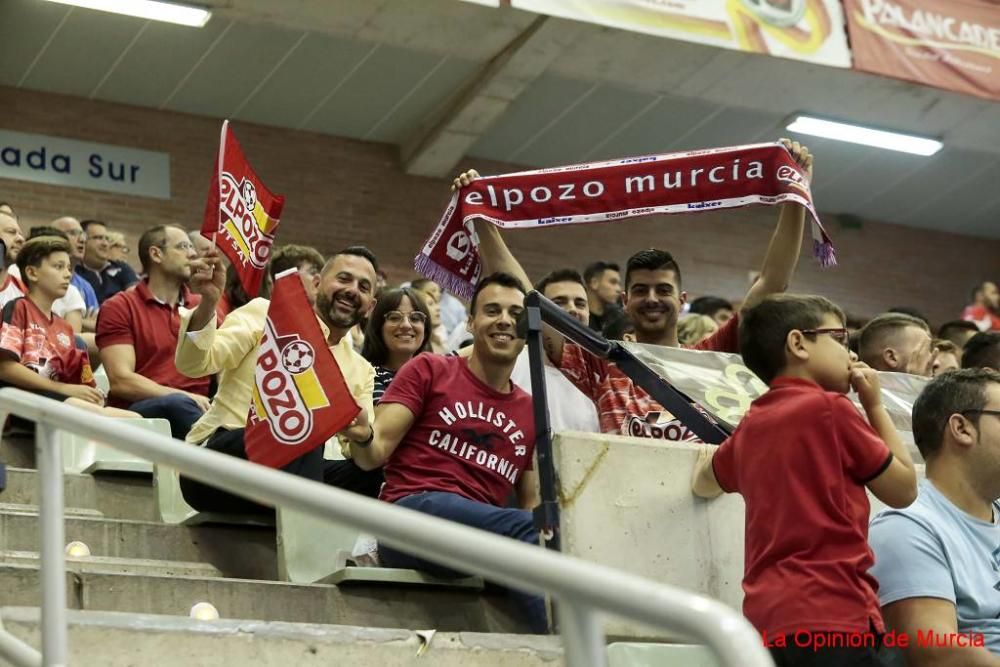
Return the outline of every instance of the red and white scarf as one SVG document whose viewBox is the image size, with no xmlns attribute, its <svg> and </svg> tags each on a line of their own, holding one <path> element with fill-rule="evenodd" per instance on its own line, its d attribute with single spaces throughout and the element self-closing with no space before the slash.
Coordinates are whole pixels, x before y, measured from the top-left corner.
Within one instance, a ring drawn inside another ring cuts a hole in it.
<svg viewBox="0 0 1000 667">
<path fill-rule="evenodd" d="M 479 216 L 502 228 L 526 228 L 611 221 L 656 214 L 693 213 L 759 204 L 773 205 L 789 202 L 799 203 L 811 213 L 814 253 L 824 267 L 836 264 L 833 246 L 813 206 L 808 179 L 786 148 L 778 142 L 638 157 L 483 177 L 454 194 L 436 229 L 415 259 L 416 270 L 457 295 L 470 298 L 481 271 L 473 220 Z"/>
</svg>

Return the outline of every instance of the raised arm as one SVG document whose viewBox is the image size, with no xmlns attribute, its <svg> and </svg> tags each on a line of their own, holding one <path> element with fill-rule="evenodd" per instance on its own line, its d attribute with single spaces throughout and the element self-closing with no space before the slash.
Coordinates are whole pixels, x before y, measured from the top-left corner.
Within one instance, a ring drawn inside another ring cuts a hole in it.
<svg viewBox="0 0 1000 667">
<path fill-rule="evenodd" d="M 907 507 L 916 499 L 918 491 L 915 468 L 907 448 L 901 439 L 888 413 L 883 405 L 879 379 L 876 371 L 863 363 L 857 362 L 852 365 L 850 380 L 872 427 L 890 450 L 892 457 L 889 466 L 876 477 L 867 482 L 867 486 L 878 499 L 890 507 L 899 508 Z"/>
<path fill-rule="evenodd" d="M 510 251 L 496 226 L 481 218 L 477 218 L 474 222 L 475 231 L 479 241 L 479 252 L 482 265 L 482 275 L 488 275 L 495 272 L 503 272 L 515 276 L 529 291 L 532 287 L 532 282 L 523 268 Z M 562 336 L 545 327 L 543 333 L 545 350 L 550 360 L 558 367 L 561 361 L 564 340 Z M 480 176 L 476 170 L 468 170 L 455 178 L 451 190 L 456 191 L 470 184 Z"/>
<path fill-rule="evenodd" d="M 749 290 L 742 305 L 744 309 L 754 305 L 770 294 L 781 293 L 787 289 L 796 268 L 800 254 L 804 234 L 806 214 L 805 208 L 795 203 L 784 203 L 779 208 L 778 222 L 769 244 L 759 277 Z M 813 158 L 807 147 L 787 139 L 780 140 L 787 148 L 811 181 Z"/>
</svg>

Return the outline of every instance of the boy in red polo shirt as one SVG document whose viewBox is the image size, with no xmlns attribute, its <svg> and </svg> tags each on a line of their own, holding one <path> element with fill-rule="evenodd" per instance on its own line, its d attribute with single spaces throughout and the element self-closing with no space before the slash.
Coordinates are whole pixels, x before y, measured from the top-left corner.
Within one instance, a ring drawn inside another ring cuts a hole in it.
<svg viewBox="0 0 1000 667">
<path fill-rule="evenodd" d="M 52 303 L 66 294 L 72 275 L 69 243 L 65 238 L 41 236 L 24 243 L 17 257 L 17 264 L 27 288 L 27 295 L 9 302 L 3 307 L 3 325 L 0 334 L 0 385 L 15 387 L 108 416 L 123 417 L 139 417 L 133 412 L 104 407 L 104 395 L 96 388 L 86 350 L 78 348 L 71 325 L 52 312 Z"/>
<path fill-rule="evenodd" d="M 743 312 L 738 332 L 744 363 L 771 387 L 756 401 L 732 435 L 718 448 L 706 447 L 694 473 L 693 490 L 698 495 L 711 498 L 723 491 L 741 493 L 746 503 L 744 615 L 761 633 L 779 667 L 884 665 L 877 652 L 884 629 L 877 594 L 877 581 L 867 572 L 875 561 L 867 540 L 870 508 L 865 487 L 889 507 L 906 507 L 917 497 L 914 466 L 883 405 L 877 372 L 851 358 L 842 309 L 820 296 L 774 295 Z M 869 419 L 866 423 L 845 395 L 853 387 Z"/>
</svg>

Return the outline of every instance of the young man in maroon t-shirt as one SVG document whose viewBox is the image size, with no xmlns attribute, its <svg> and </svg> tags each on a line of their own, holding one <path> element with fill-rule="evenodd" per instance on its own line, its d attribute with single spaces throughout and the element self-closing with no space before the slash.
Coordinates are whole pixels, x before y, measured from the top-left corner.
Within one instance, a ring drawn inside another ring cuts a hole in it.
<svg viewBox="0 0 1000 667">
<path fill-rule="evenodd" d="M 773 295 L 743 313 L 739 331 L 744 363 L 771 387 L 768 392 L 756 400 L 731 437 L 718 448 L 706 447 L 694 473 L 693 491 L 710 498 L 723 491 L 741 493 L 746 504 L 744 615 L 762 634 L 779 667 L 883 665 L 877 651 L 884 628 L 874 578 L 868 573 L 875 560 L 867 541 L 870 507 L 865 487 L 889 507 L 906 507 L 916 498 L 917 488 L 913 463 L 883 406 L 877 372 L 851 358 L 842 310 L 826 299 L 818 296 Z M 866 423 L 845 394 L 853 387 L 869 419 Z"/>
<path fill-rule="evenodd" d="M 473 352 L 469 358 L 421 354 L 400 368 L 377 408 L 374 427 L 368 440 L 350 444 L 354 462 L 367 471 L 384 465 L 385 484 L 381 494 L 382 500 L 536 545 L 540 540 L 530 511 L 538 501 L 537 480 L 533 470 L 534 428 L 531 396 L 511 382 L 510 375 L 525 341 L 515 336 L 516 320 L 524 309 L 524 289 L 518 279 L 506 274 L 493 274 L 481 280 L 472 299 L 469 329 L 473 336 Z M 382 545 L 379 558 L 388 566 L 418 569 L 445 576 L 455 576 L 449 569 Z M 510 591 L 534 633 L 548 632 L 544 600 L 539 596 Z M 515 489 L 520 509 L 506 507 Z"/>
</svg>

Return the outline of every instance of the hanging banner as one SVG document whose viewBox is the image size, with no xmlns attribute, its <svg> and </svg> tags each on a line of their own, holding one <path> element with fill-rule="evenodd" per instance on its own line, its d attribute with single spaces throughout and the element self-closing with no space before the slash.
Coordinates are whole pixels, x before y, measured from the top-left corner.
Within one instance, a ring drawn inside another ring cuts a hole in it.
<svg viewBox="0 0 1000 667">
<path fill-rule="evenodd" d="M 734 354 L 690 350 L 625 342 L 624 346 L 659 375 L 700 405 L 716 419 L 734 428 L 749 409 L 752 402 L 768 390 L 767 386 L 744 365 L 740 355 Z M 929 379 L 909 374 L 878 372 L 884 405 L 904 444 L 913 445 L 911 416 L 913 404 L 927 383 Z M 856 394 L 852 392 L 847 396 L 863 415 L 863 410 Z"/>
<path fill-rule="evenodd" d="M 1000 6 L 981 0 L 844 0 L 855 69 L 911 81 L 995 100 L 1000 99 Z"/>
<path fill-rule="evenodd" d="M 839 67 L 850 67 L 851 61 L 843 25 L 843 16 L 839 0 L 510 0 L 511 6 L 532 12 L 593 23 L 615 28 L 731 49 L 777 56 Z"/>
</svg>

